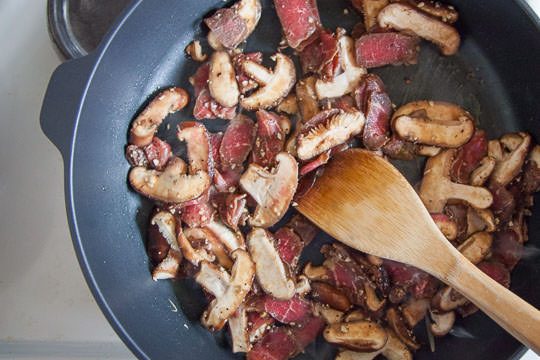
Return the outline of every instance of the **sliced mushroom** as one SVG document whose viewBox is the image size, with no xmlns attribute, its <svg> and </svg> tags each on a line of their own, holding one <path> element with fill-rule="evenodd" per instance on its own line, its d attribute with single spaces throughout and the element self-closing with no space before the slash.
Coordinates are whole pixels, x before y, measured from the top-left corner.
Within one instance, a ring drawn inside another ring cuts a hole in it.
<svg viewBox="0 0 540 360">
<path fill-rule="evenodd" d="M 202 62 L 206 61 L 207 57 L 207 54 L 204 54 L 201 46 L 199 41 L 197 40 L 192 42 L 185 48 L 186 55 L 187 54 L 193 60 L 198 62 Z"/>
<path fill-rule="evenodd" d="M 504 154 L 502 159 L 497 162 L 489 181 L 491 181 L 502 186 L 505 186 L 513 180 L 520 172 L 528 154 L 531 143 L 531 136 L 522 132 L 520 135 L 522 139 L 521 143 L 514 148 L 510 153 Z"/>
<path fill-rule="evenodd" d="M 274 240 L 272 235 L 264 229 L 260 228 L 254 228 L 248 235 L 248 248 L 253 260 L 255 264 L 257 281 L 264 291 L 279 300 L 286 300 L 290 299 L 295 295 L 296 289 L 295 282 L 289 273 L 288 269 L 281 259 L 274 245 Z"/>
<path fill-rule="evenodd" d="M 495 218 L 492 211 L 488 209 L 477 209 L 469 207 L 467 209 L 467 236 L 469 236 L 480 231 L 492 232 L 496 230 Z"/>
<path fill-rule="evenodd" d="M 407 104 L 399 108 L 392 117 L 392 126 L 394 131 L 403 139 L 417 143 L 448 148 L 455 148 L 467 143 L 474 133 L 474 123 L 471 115 L 460 107 L 450 103 L 435 101 L 416 101 Z"/>
<path fill-rule="evenodd" d="M 470 261 L 474 264 L 481 262 L 485 258 L 489 251 L 492 243 L 492 235 L 486 232 L 477 232 L 470 237 L 456 248 Z"/>
<path fill-rule="evenodd" d="M 315 89 L 318 99 L 322 100 L 323 99 L 339 97 L 349 93 L 355 88 L 363 75 L 367 73 L 365 69 L 357 65 L 355 57 L 354 42 L 349 36 L 341 35 L 338 40 L 339 53 L 338 53 L 340 65 L 344 72 L 337 76 L 336 76 L 330 81 L 325 81 L 321 79 L 318 79 L 315 84 Z"/>
<path fill-rule="evenodd" d="M 343 312 L 332 308 L 326 305 L 316 302 L 315 302 L 313 306 L 313 311 L 314 315 L 321 317 L 325 320 L 327 324 L 333 324 L 342 322 L 344 314 Z"/>
<path fill-rule="evenodd" d="M 356 9 L 361 12 L 364 18 L 365 29 L 369 31 L 371 28 L 377 24 L 377 16 L 381 9 L 388 5 L 388 0 L 353 0 L 352 3 L 355 8 Z"/>
<path fill-rule="evenodd" d="M 366 314 L 361 310 L 357 309 L 350 312 L 344 317 L 344 322 L 353 322 L 357 321 L 366 320 L 367 318 Z"/>
<path fill-rule="evenodd" d="M 376 358 L 382 351 L 382 350 L 383 349 L 372 352 L 360 352 L 348 350 L 343 350 L 339 351 L 339 352 L 334 359 L 335 360 L 371 360 Z"/>
<path fill-rule="evenodd" d="M 232 107 L 237 105 L 240 93 L 236 79 L 236 75 L 229 54 L 224 51 L 216 51 L 211 56 L 209 64 L 209 76 L 208 85 L 210 93 L 213 99 L 221 105 L 225 107 Z"/>
<path fill-rule="evenodd" d="M 377 266 L 381 266 L 383 263 L 383 259 L 377 256 L 369 254 L 366 254 L 366 259 L 373 265 Z"/>
<path fill-rule="evenodd" d="M 492 211 L 488 209 L 473 209 L 476 213 L 482 220 L 486 226 L 484 230 L 484 231 L 489 232 L 494 232 L 496 229 L 496 223 L 494 215 Z"/>
<path fill-rule="evenodd" d="M 261 85 L 258 90 L 248 97 L 241 98 L 240 102 L 243 107 L 248 110 L 265 109 L 271 108 L 279 104 L 282 99 L 286 97 L 294 85 L 296 80 L 296 73 L 295 66 L 290 58 L 281 53 L 277 53 L 273 56 L 277 62 L 273 71 L 271 71 L 253 61 L 247 60 L 243 61 L 241 67 L 244 73 Z"/>
<path fill-rule="evenodd" d="M 177 242 L 175 234 L 176 228 L 176 221 L 173 215 L 166 211 L 160 211 L 151 218 L 150 226 L 155 227 L 157 230 L 159 235 L 165 240 L 169 247 L 167 251 L 167 254 L 154 269 L 152 273 L 152 277 L 154 280 L 174 278 L 178 272 L 182 259 L 182 254 Z"/>
<path fill-rule="evenodd" d="M 413 337 L 412 333 L 405 325 L 401 317 L 396 309 L 392 308 L 387 310 L 386 319 L 388 323 L 392 329 L 402 342 L 406 344 L 410 349 L 418 350 L 420 347 Z"/>
<path fill-rule="evenodd" d="M 244 352 L 245 353 L 249 351 L 251 347 L 251 343 L 249 342 L 247 313 L 243 304 L 241 304 L 238 308 L 236 312 L 228 321 L 229 329 L 231 337 L 232 345 L 232 353 Z"/>
<path fill-rule="evenodd" d="M 204 227 L 207 229 L 231 252 L 237 249 L 241 249 L 246 250 L 243 234 L 239 231 L 235 233 L 224 224 L 224 223 L 217 219 L 213 219 Z"/>
<path fill-rule="evenodd" d="M 540 168 L 540 145 L 535 145 L 531 151 L 530 151 L 528 159 L 533 162 L 534 162 L 537 167 Z"/>
<path fill-rule="evenodd" d="M 482 186 L 490 176 L 494 169 L 496 164 L 496 159 L 490 156 L 485 156 L 480 162 L 477 168 L 473 170 L 470 176 L 470 184 L 474 186 Z"/>
<path fill-rule="evenodd" d="M 185 162 L 179 158 L 172 158 L 168 163 L 164 171 L 150 170 L 143 167 L 135 167 L 130 170 L 129 177 L 129 181 L 132 187 L 138 192 L 150 198 L 169 203 L 176 203 L 188 201 L 196 198 L 202 195 L 210 186 L 211 180 L 207 172 L 199 171 L 192 175 L 185 174 L 186 168 Z"/>
<path fill-rule="evenodd" d="M 324 331 L 323 334 L 325 340 L 332 344 L 334 344 L 351 350 L 369 352 L 375 351 L 383 348 L 386 343 L 388 338 L 386 333 L 382 327 L 376 323 L 369 321 L 357 321 L 353 322 L 347 322 L 330 324 Z"/>
<path fill-rule="evenodd" d="M 362 112 L 358 111 L 350 112 L 340 111 L 328 119 L 311 127 L 309 123 L 305 124 L 297 139 L 297 156 L 302 160 L 307 160 L 319 155 L 335 146 L 345 142 L 355 135 L 359 134 L 363 129 L 365 122 L 365 118 Z"/>
<path fill-rule="evenodd" d="M 297 114 L 299 110 L 298 108 L 297 99 L 295 94 L 290 94 L 277 106 L 276 111 L 285 113 L 291 115 Z"/>
<path fill-rule="evenodd" d="M 432 298 L 431 305 L 433 308 L 438 309 L 444 312 L 450 311 L 455 309 L 460 306 L 465 304 L 469 301 L 450 287 L 447 286 L 437 292 L 435 296 Z"/>
<path fill-rule="evenodd" d="M 306 277 L 312 281 L 327 281 L 329 278 L 328 270 L 323 266 L 313 266 L 309 261 L 305 266 L 303 272 Z"/>
<path fill-rule="evenodd" d="M 296 86 L 296 94 L 298 105 L 299 110 L 303 124 L 307 122 L 320 111 L 320 109 L 315 88 L 316 80 L 314 76 L 310 76 L 299 80 Z M 297 128 L 301 128 L 300 127 L 297 123 Z"/>
<path fill-rule="evenodd" d="M 428 160 L 424 171 L 424 175 L 420 190 L 420 196 L 428 211 L 432 213 L 441 213 L 449 199 L 456 199 L 466 201 L 474 207 L 482 209 L 488 208 L 493 203 L 493 197 L 490 192 L 486 188 L 454 183 L 450 179 L 450 171 L 453 160 L 456 154 L 456 149 L 448 149 L 433 157 Z"/>
<path fill-rule="evenodd" d="M 280 125 L 282 129 L 284 134 L 287 135 L 290 133 L 292 125 L 290 118 L 286 116 L 282 115 L 281 117 L 280 115 Z"/>
<path fill-rule="evenodd" d="M 447 239 L 451 241 L 456 238 L 458 233 L 457 224 L 444 214 L 431 214 L 432 218 L 439 229 Z"/>
<path fill-rule="evenodd" d="M 130 136 L 129 143 L 138 146 L 144 146 L 150 144 L 155 133 L 165 117 L 169 114 L 176 112 L 185 107 L 189 101 L 189 95 L 184 89 L 177 87 L 172 87 L 159 93 L 133 122 L 130 132 Z"/>
<path fill-rule="evenodd" d="M 373 288 L 368 284 L 370 283 L 365 282 L 364 285 L 364 289 L 366 297 L 366 304 L 369 310 L 373 312 L 375 312 L 379 310 L 385 306 L 386 304 L 386 299 L 384 299 L 380 300 L 376 294 L 374 288 Z"/>
<path fill-rule="evenodd" d="M 488 141 L 488 156 L 493 158 L 497 161 L 501 161 L 503 158 L 503 153 L 501 143 L 497 140 L 492 140 Z"/>
<path fill-rule="evenodd" d="M 248 323 L 249 328 L 249 343 L 254 344 L 260 340 L 271 328 L 275 321 L 272 317 L 267 314 L 263 315 L 259 314 L 260 318 L 256 322 L 252 323 Z"/>
<path fill-rule="evenodd" d="M 269 172 L 259 165 L 251 164 L 240 179 L 240 185 L 258 203 L 254 215 L 249 219 L 250 226 L 264 227 L 268 227 L 273 225 L 280 220 L 288 208 L 296 189 L 298 181 L 298 166 L 295 160 L 289 153 L 281 152 L 276 155 L 275 160 L 277 164 L 273 172 Z"/>
<path fill-rule="evenodd" d="M 417 299 L 411 298 L 401 307 L 401 311 L 404 318 L 410 328 L 414 328 L 425 316 L 429 308 L 430 303 L 430 299 Z"/>
<path fill-rule="evenodd" d="M 417 153 L 418 155 L 431 157 L 437 155 L 439 152 L 440 154 L 441 149 L 440 147 L 425 145 L 419 145 L 417 148 Z"/>
<path fill-rule="evenodd" d="M 394 3 L 387 6 L 380 11 L 377 18 L 379 26 L 383 28 L 391 28 L 400 31 L 410 31 L 423 38 L 436 44 L 439 48 L 443 55 L 452 55 L 456 53 L 460 44 L 460 37 L 456 29 L 449 25 L 407 4 L 401 3 Z"/>
<path fill-rule="evenodd" d="M 210 151 L 211 151 L 210 138 L 207 130 L 201 123 L 195 122 L 183 122 L 177 126 L 177 138 L 181 141 L 185 141 L 187 146 L 187 153 L 189 161 L 189 173 L 194 174 L 200 171 L 210 172 L 213 166 Z"/>
<path fill-rule="evenodd" d="M 233 5 L 238 15 L 245 21 L 247 29 L 247 34 L 246 38 L 254 31 L 260 19 L 262 11 L 262 6 L 260 0 L 242 0 Z"/>
<path fill-rule="evenodd" d="M 311 285 L 312 290 L 311 297 L 315 300 L 327 305 L 332 308 L 343 311 L 347 311 L 351 308 L 351 304 L 348 298 L 343 292 L 336 288 L 330 285 L 323 282 L 313 282 Z"/>
<path fill-rule="evenodd" d="M 382 354 L 387 360 L 412 360 L 413 358 L 411 353 L 405 344 L 398 337 L 393 330 L 389 329 L 385 329 L 387 333 L 388 339 L 387 343 L 383 349 Z"/>
<path fill-rule="evenodd" d="M 522 142 L 524 133 L 523 134 L 513 133 L 509 133 L 504 135 L 498 140 L 506 151 L 510 152 L 516 149 Z"/>
<path fill-rule="evenodd" d="M 299 275 L 296 280 L 296 295 L 300 296 L 304 296 L 311 292 L 311 285 L 309 279 L 304 275 Z"/>
<path fill-rule="evenodd" d="M 183 232 L 178 235 L 178 241 L 187 260 L 188 260 L 193 264 L 198 266 L 201 261 L 213 262 L 216 258 L 220 265 L 227 269 L 231 269 L 233 264 L 221 242 L 217 240 L 213 234 L 209 230 L 201 228 L 186 228 Z M 203 245 L 195 250 L 192 245 L 197 242 L 199 242 Z"/>
<path fill-rule="evenodd" d="M 230 284 L 231 280 L 231 276 L 226 270 L 211 263 L 206 262 L 202 262 L 199 271 L 196 275 L 195 280 L 208 292 L 217 298 L 220 298 L 224 296 Z"/>
<path fill-rule="evenodd" d="M 207 36 L 207 41 L 210 47 L 215 50 L 218 51 L 223 50 L 224 48 L 223 44 L 221 44 L 221 43 L 217 37 L 215 32 L 210 30 Z"/>
<path fill-rule="evenodd" d="M 192 230 L 191 232 L 189 228 L 185 230 L 190 232 L 191 237 L 186 236 L 186 234 L 181 230 L 179 231 L 178 238 L 178 242 L 186 259 L 193 264 L 197 266 L 203 261 L 213 262 L 215 259 L 215 255 L 207 250 L 204 246 L 194 248 L 192 242 L 193 241 L 200 240 L 199 236 L 195 237 Z M 204 238 L 202 243 L 206 242 L 208 244 Z"/>
<path fill-rule="evenodd" d="M 210 304 L 208 308 L 202 315 L 201 321 L 204 326 L 213 331 L 221 329 L 225 323 L 236 311 L 251 288 L 252 283 L 255 271 L 255 267 L 248 253 L 242 249 L 237 249 L 231 254 L 234 264 L 231 272 L 230 281 L 222 294 L 211 293 L 216 297 Z M 209 262 L 201 262 L 201 271 L 195 276 L 195 280 L 209 291 L 209 289 L 202 280 L 200 275 L 208 268 L 212 266 Z"/>
<path fill-rule="evenodd" d="M 455 321 L 456 316 L 454 311 L 444 313 L 440 313 L 431 311 L 430 314 L 433 321 L 430 325 L 430 329 L 433 335 L 439 337 L 444 336 L 449 333 L 453 326 Z"/>
</svg>

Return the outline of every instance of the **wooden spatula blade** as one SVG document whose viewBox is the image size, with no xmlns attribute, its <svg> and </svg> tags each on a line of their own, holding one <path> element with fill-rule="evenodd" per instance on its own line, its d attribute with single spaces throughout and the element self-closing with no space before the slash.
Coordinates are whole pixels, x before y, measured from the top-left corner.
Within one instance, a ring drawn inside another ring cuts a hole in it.
<svg viewBox="0 0 540 360">
<path fill-rule="evenodd" d="M 440 251 L 450 251 L 451 244 L 446 246 L 438 241 L 433 241 L 440 233 L 421 201 L 405 178 L 388 161 L 365 150 L 351 149 L 337 155 L 326 167 L 312 190 L 298 201 L 297 210 L 332 236 L 351 247 L 371 254 L 405 263 L 435 255 Z M 441 273 L 453 264 L 437 263 L 435 268 L 424 269 L 427 271 Z M 411 239 L 416 239 L 413 244 L 409 244 Z M 426 241 L 417 241 L 423 237 Z"/>
</svg>

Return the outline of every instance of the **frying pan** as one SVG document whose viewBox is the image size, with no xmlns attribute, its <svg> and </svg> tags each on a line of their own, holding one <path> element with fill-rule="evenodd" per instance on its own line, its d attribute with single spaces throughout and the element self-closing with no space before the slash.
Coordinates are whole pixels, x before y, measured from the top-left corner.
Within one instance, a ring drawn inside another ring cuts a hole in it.
<svg viewBox="0 0 540 360">
<path fill-rule="evenodd" d="M 230 353 L 225 331 L 212 334 L 200 326 L 198 319 L 206 305 L 200 289 L 190 280 L 153 282 L 145 249 L 145 236 L 151 204 L 132 191 L 126 181 L 129 166 L 124 156 L 128 128 L 133 117 L 156 91 L 173 84 L 192 90 L 187 80 L 199 65 L 184 56 L 184 48 L 193 39 L 202 39 L 205 35 L 200 19 L 224 5 L 221 0 L 138 0 L 129 6 L 97 50 L 86 57 L 63 64 L 53 74 L 43 103 L 41 125 L 44 132 L 62 153 L 65 166 L 65 195 L 67 212 L 74 245 L 84 275 L 100 307 L 118 334 L 136 356 L 142 359 L 223 359 L 241 357 Z M 454 0 L 453 4 L 460 11 L 460 19 L 456 25 L 462 37 L 462 45 L 457 55 L 443 58 L 431 44 L 422 44 L 417 65 L 374 69 L 386 85 L 393 103 L 400 105 L 412 100 L 423 99 L 450 101 L 470 111 L 491 139 L 511 131 L 528 131 L 540 139 L 540 101 L 540 72 L 537 67 L 540 56 L 540 34 L 538 19 L 523 2 Z M 416 359 L 514 359 L 524 352 L 524 348 L 483 314 L 476 314 L 458 322 L 452 335 L 436 340 L 436 353 L 432 354 L 426 345 L 416 354 Z M 512 290 L 536 307 L 540 307 L 540 292 L 537 287 L 540 265 L 536 250 L 540 245 L 540 210 L 537 204 L 529 221 L 530 235 L 525 257 L 512 273 Z M 256 31 L 248 40 L 247 50 L 263 50 L 267 56 L 275 51 L 281 36 L 281 28 L 270 1 L 263 1 L 263 15 Z M 353 11 L 343 14 L 348 5 L 345 0 L 318 0 L 323 24 L 333 29 L 339 26 L 349 29 L 362 18 Z M 301 359 L 331 359 L 335 349 L 319 340 L 307 348 Z M 419 180 L 423 162 L 395 162 L 413 183 Z M 303 259 L 321 260 L 317 249 L 331 238 L 322 233 L 303 254 Z M 176 154 L 181 155 L 185 150 L 171 131 L 165 132 L 165 124 L 158 135 L 171 143 Z M 191 119 L 192 105 L 165 120 L 173 129 L 178 122 Z M 223 130 L 226 121 L 209 120 L 204 122 L 211 131 Z"/>
</svg>

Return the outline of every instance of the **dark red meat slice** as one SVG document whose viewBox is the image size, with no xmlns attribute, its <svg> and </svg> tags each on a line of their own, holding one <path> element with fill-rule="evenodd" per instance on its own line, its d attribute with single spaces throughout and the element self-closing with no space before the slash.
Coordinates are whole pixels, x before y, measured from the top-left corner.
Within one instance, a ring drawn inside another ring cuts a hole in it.
<svg viewBox="0 0 540 360">
<path fill-rule="evenodd" d="M 166 142 L 154 136 L 151 143 L 143 147 L 144 152 L 149 163 L 149 165 L 157 170 L 162 170 L 172 155 L 171 149 L 170 145 Z"/>
<path fill-rule="evenodd" d="M 210 63 L 206 62 L 199 67 L 193 76 L 189 79 L 194 88 L 194 96 L 197 97 L 203 89 L 207 88 L 208 84 L 209 76 L 209 64 Z"/>
<path fill-rule="evenodd" d="M 523 172 L 521 184 L 522 184 L 522 190 L 524 194 L 532 194 L 536 192 L 540 191 L 540 169 L 534 161 L 530 161 L 525 164 Z"/>
<path fill-rule="evenodd" d="M 323 174 L 324 170 L 324 166 L 319 166 L 315 171 L 311 171 L 306 174 L 300 178 L 298 184 L 296 192 L 294 196 L 294 201 L 298 201 L 308 193 L 312 189 L 316 182 L 319 177 Z"/>
<path fill-rule="evenodd" d="M 297 348 L 297 351 L 295 355 L 303 351 L 307 345 L 314 341 L 321 332 L 326 325 L 326 322 L 321 318 L 312 316 L 307 318 L 300 324 L 291 328 L 292 335 L 295 340 Z"/>
<path fill-rule="evenodd" d="M 288 324 L 291 323 L 296 323 L 310 315 L 312 310 L 310 302 L 302 298 L 296 296 L 289 300 L 283 301 L 277 300 L 268 295 L 263 298 L 262 302 L 263 302 L 265 311 L 270 314 L 273 318 L 282 323 Z"/>
<path fill-rule="evenodd" d="M 306 247 L 313 239 L 317 235 L 320 230 L 315 225 L 302 215 L 296 213 L 289 221 L 285 226 L 292 229 L 296 232 L 295 233 L 299 235 L 303 242 Z"/>
<path fill-rule="evenodd" d="M 276 247 L 282 261 L 289 265 L 291 269 L 295 269 L 298 263 L 298 260 L 304 247 L 304 243 L 297 233 L 295 233 L 294 230 L 288 227 L 283 227 L 278 229 L 274 235 L 276 242 Z"/>
<path fill-rule="evenodd" d="M 252 148 L 252 146 L 255 136 L 255 123 L 248 117 L 243 115 L 239 115 L 231 121 L 224 134 L 220 149 L 220 158 L 221 170 L 234 170 L 234 169 L 242 166 Z"/>
<path fill-rule="evenodd" d="M 189 227 L 193 228 L 202 227 L 208 224 L 211 220 L 215 211 L 215 209 L 210 205 L 208 201 L 200 201 L 202 202 L 191 205 L 183 206 L 181 212 L 181 220 Z"/>
<path fill-rule="evenodd" d="M 470 174 L 478 165 L 483 157 L 487 156 L 487 140 L 485 132 L 482 130 L 476 130 L 471 139 L 458 150 L 451 171 L 452 181 L 466 184 L 469 183 Z"/>
<path fill-rule="evenodd" d="M 210 28 L 219 42 L 224 46 L 233 49 L 249 35 L 247 25 L 244 19 L 240 17 L 235 9 L 228 8 L 218 10 L 212 17 L 204 19 L 205 24 Z"/>
<path fill-rule="evenodd" d="M 220 158 L 219 151 L 223 137 L 223 133 L 219 132 L 221 133 L 210 133 L 210 155 L 215 168 L 219 168 L 220 166 Z"/>
<path fill-rule="evenodd" d="M 356 105 L 361 111 L 365 112 L 368 105 L 369 95 L 372 93 L 385 93 L 386 91 L 384 84 L 381 79 L 377 75 L 373 74 L 365 74 L 361 79 L 357 87 L 354 89 L 353 94 L 356 104 Z"/>
<path fill-rule="evenodd" d="M 282 150 L 285 142 L 285 134 L 280 124 L 282 119 L 277 114 L 263 110 L 259 110 L 256 114 L 257 118 L 257 131 L 252 153 L 252 163 L 260 165 L 264 167 L 270 166 L 273 164 L 275 156 Z"/>
<path fill-rule="evenodd" d="M 352 96 L 348 95 L 346 95 L 336 99 L 335 100 L 332 105 L 332 107 L 346 111 L 350 111 L 355 108 L 354 100 Z"/>
<path fill-rule="evenodd" d="M 300 54 L 300 60 L 302 67 L 303 74 L 313 73 L 322 75 L 327 80 L 331 80 L 335 74 L 336 66 L 334 66 L 334 59 L 339 65 L 338 52 L 338 43 L 335 35 L 322 32 L 317 40 L 305 47 Z M 322 71 L 326 69 L 326 74 Z M 326 66 L 332 64 L 332 66 Z"/>
<path fill-rule="evenodd" d="M 148 226 L 147 245 L 147 253 L 149 257 L 152 264 L 155 265 L 159 264 L 167 256 L 170 246 L 167 241 L 161 233 L 157 225 L 152 225 L 152 224 Z"/>
<path fill-rule="evenodd" d="M 503 264 L 496 262 L 489 261 L 485 261 L 478 264 L 477 267 L 493 279 L 499 283 L 507 288 L 510 286 L 510 272 Z"/>
<path fill-rule="evenodd" d="M 296 350 L 296 344 L 289 331 L 284 327 L 280 327 L 268 333 L 259 341 L 252 348 L 247 354 L 246 360 L 288 360 Z"/>
<path fill-rule="evenodd" d="M 418 299 L 432 297 L 436 292 L 438 285 L 437 280 L 425 272 L 412 266 L 389 260 L 384 260 L 383 266 L 386 270 L 395 285 L 402 287 L 406 290 L 410 289 L 414 297 Z"/>
<path fill-rule="evenodd" d="M 243 54 L 239 54 L 233 57 L 232 61 L 235 69 L 236 77 L 239 88 L 241 93 L 244 94 L 258 87 L 258 84 L 247 75 L 242 69 L 242 61 L 249 60 L 262 65 L 263 55 L 261 52 L 252 52 L 254 53 Z"/>
<path fill-rule="evenodd" d="M 511 230 L 503 231 L 495 233 L 492 246 L 492 259 L 497 262 L 504 264 L 508 269 L 512 270 L 522 256 L 523 250 L 523 246 L 518 240 L 518 235 L 515 231 Z"/>
<path fill-rule="evenodd" d="M 243 225 L 243 221 L 247 214 L 245 210 L 246 208 L 246 194 L 239 194 L 222 192 L 216 195 L 213 199 L 216 203 L 218 207 L 218 211 L 223 222 L 229 226 L 234 229 L 238 229 L 238 224 Z"/>
<path fill-rule="evenodd" d="M 307 165 L 302 166 L 299 172 L 299 176 L 303 176 L 323 165 L 327 163 L 332 156 L 349 148 L 351 144 L 347 142 L 336 146 L 329 150 L 318 156 L 313 160 L 306 164 Z"/>
<path fill-rule="evenodd" d="M 239 184 L 239 180 L 241 176 L 243 171 L 243 167 L 241 166 L 234 169 L 222 171 L 214 170 L 214 184 L 218 192 L 234 192 Z"/>
<path fill-rule="evenodd" d="M 416 156 L 417 146 L 416 144 L 401 139 L 394 135 L 392 135 L 386 144 L 382 148 L 383 153 L 393 159 L 412 160 Z"/>
<path fill-rule="evenodd" d="M 445 213 L 451 221 L 455 223 L 457 227 L 457 232 L 456 239 L 458 243 L 466 239 L 467 233 L 468 224 L 467 219 L 467 214 L 468 208 L 466 205 L 459 203 L 461 204 L 450 204 L 445 207 Z"/>
<path fill-rule="evenodd" d="M 492 210 L 494 214 L 499 220 L 500 225 L 502 226 L 507 223 L 512 219 L 512 215 L 516 207 L 516 202 L 513 194 L 504 187 L 494 182 L 492 182 L 487 186 L 493 196 L 493 202 L 490 209 Z"/>
<path fill-rule="evenodd" d="M 288 43 L 291 48 L 298 48 L 315 33 L 318 31 L 321 26 L 320 18 L 316 0 L 274 0 L 275 7 Z"/>
<path fill-rule="evenodd" d="M 387 65 L 416 64 L 417 60 L 417 49 L 419 41 L 418 37 L 408 35 L 399 33 L 371 33 L 362 36 L 355 41 L 356 59 L 358 66 L 368 68 L 372 68 Z"/>
</svg>

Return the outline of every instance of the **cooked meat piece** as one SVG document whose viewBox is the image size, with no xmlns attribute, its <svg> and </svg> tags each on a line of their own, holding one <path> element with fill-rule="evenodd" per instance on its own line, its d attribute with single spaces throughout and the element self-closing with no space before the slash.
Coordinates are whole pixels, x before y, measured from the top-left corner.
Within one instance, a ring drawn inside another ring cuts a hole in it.
<svg viewBox="0 0 540 360">
<path fill-rule="evenodd" d="M 388 65 L 409 65 L 417 63 L 417 57 L 419 38 L 415 36 L 399 33 L 371 33 L 360 36 L 355 42 L 356 60 L 358 65 L 367 68 L 373 68 Z"/>
<path fill-rule="evenodd" d="M 274 0 L 275 9 L 280 20 L 288 45 L 293 48 L 301 50 L 315 33 L 321 28 L 321 23 L 317 6 L 316 0 Z"/>
<path fill-rule="evenodd" d="M 244 115 L 238 115 L 229 125 L 226 130 L 223 137 L 220 148 L 220 162 L 222 170 L 233 170 L 237 167 L 241 167 L 251 150 L 256 131 L 254 122 L 248 117 Z"/>
</svg>

